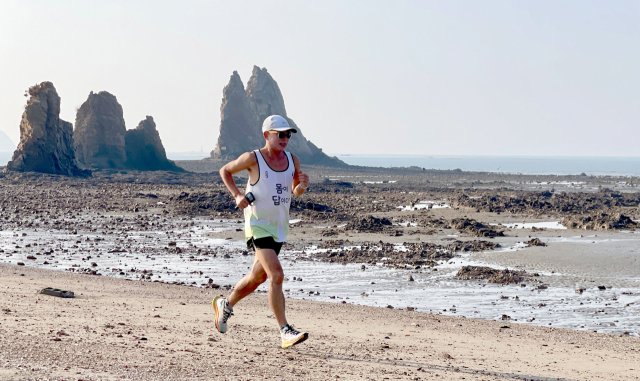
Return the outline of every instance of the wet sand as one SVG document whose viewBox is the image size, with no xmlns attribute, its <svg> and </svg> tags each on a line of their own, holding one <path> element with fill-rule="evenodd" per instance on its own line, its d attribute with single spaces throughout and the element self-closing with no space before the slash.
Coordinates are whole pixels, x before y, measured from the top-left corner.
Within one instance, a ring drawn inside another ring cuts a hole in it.
<svg viewBox="0 0 640 381">
<path fill-rule="evenodd" d="M 632 380 L 640 379 L 640 342 L 637 338 L 433 315 L 422 313 L 351 305 L 287 299 L 288 320 L 311 333 L 308 341 L 290 350 L 280 350 L 277 328 L 264 295 L 252 295 L 237 306 L 225 336 L 215 330 L 210 300 L 221 291 L 156 283 L 138 282 L 0 264 L 0 292 L 2 302 L 0 320 L 0 379 L 110 380 L 121 379 L 152 380 L 188 379 L 250 380 L 334 379 L 469 380 Z M 77 298 L 67 300 L 36 293 L 48 285 L 75 291 Z"/>
<path fill-rule="evenodd" d="M 640 288 L 640 232 L 587 232 L 572 230 L 538 233 L 528 232 L 527 236 L 538 237 L 549 245 L 545 247 L 531 247 L 518 251 L 488 251 L 472 254 L 472 259 L 507 267 L 523 269 L 532 272 L 545 272 L 554 274 L 554 276 L 545 278 L 546 282 L 552 281 L 554 285 L 579 288 L 583 287 L 592 288 L 596 286 L 604 285 L 609 288 Z M 507 242 L 514 239 L 504 238 L 501 242 Z M 520 235 L 526 234 L 528 230 L 522 229 Z"/>
</svg>

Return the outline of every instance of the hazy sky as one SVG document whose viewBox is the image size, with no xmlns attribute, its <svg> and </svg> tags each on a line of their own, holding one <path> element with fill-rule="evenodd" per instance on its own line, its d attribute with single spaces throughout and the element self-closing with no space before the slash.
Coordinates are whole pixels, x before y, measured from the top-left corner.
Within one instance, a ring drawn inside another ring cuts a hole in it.
<svg viewBox="0 0 640 381">
<path fill-rule="evenodd" d="M 636 1 L 344 1 L 89 1 L 55 1 L 1 0 L 0 5 L 0 128 L 17 143 L 25 89 L 40 81 L 52 81 L 62 99 L 62 118 L 74 123 L 76 110 L 90 93 L 105 90 L 115 95 L 123 108 L 127 128 L 132 129 L 147 115 L 153 115 L 167 152 L 213 150 L 219 131 L 222 90 L 235 69 L 246 84 L 254 64 L 268 69 L 281 88 L 289 116 L 302 128 L 307 138 L 329 153 L 460 155 L 547 155 L 640 156 L 640 2 Z"/>
</svg>

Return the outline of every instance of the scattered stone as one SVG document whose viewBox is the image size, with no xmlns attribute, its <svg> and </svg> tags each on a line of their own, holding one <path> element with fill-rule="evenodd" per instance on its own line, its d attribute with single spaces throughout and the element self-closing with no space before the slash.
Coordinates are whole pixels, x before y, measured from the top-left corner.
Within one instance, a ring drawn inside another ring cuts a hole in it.
<svg viewBox="0 0 640 381">
<path fill-rule="evenodd" d="M 449 354 L 445 352 L 442 352 L 440 356 L 441 357 L 444 359 L 450 360 L 454 358 Z"/>
<path fill-rule="evenodd" d="M 583 192 L 572 192 L 552 193 L 548 191 L 515 191 L 504 194 L 498 194 L 491 192 L 480 196 L 470 197 L 465 194 L 460 195 L 455 202 L 458 206 L 473 208 L 479 211 L 499 213 L 504 212 L 515 214 L 528 214 L 561 213 L 565 215 L 575 215 L 586 214 L 610 207 L 640 207 L 640 198 L 637 193 L 625 194 L 617 193 L 607 189 L 603 189 L 597 193 Z M 563 220 L 563 225 L 567 226 Z"/>
<path fill-rule="evenodd" d="M 524 243 L 528 246 L 547 246 L 547 244 L 543 242 L 538 238 L 534 238 Z"/>
</svg>

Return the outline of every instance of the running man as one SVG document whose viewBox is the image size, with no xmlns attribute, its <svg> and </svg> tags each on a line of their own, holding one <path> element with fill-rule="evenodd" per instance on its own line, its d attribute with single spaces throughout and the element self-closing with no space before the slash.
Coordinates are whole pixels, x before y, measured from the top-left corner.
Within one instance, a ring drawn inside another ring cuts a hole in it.
<svg viewBox="0 0 640 381">
<path fill-rule="evenodd" d="M 287 348 L 305 341 L 308 337 L 308 333 L 298 331 L 288 324 L 285 314 L 285 300 L 282 288 L 284 276 L 278 255 L 289 231 L 289 210 L 292 193 L 300 197 L 308 187 L 309 177 L 301 171 L 298 158 L 285 150 L 293 133 L 297 133 L 296 129 L 290 127 L 286 119 L 278 115 L 273 115 L 266 118 L 262 127 L 265 144 L 263 148 L 242 154 L 239 158 L 223 166 L 219 172 L 224 183 L 233 196 L 238 207 L 244 210 L 245 224 L 245 238 L 249 249 L 255 250 L 255 258 L 251 272 L 241 279 L 227 298 L 215 297 L 212 303 L 216 316 L 216 327 L 221 334 L 227 331 L 227 322 L 233 311 L 233 307 L 242 299 L 252 293 L 261 284 L 269 279 L 268 300 L 279 327 L 282 340 L 282 348 Z M 249 173 L 248 184 L 244 194 L 239 190 L 232 175 L 247 169 Z"/>
</svg>

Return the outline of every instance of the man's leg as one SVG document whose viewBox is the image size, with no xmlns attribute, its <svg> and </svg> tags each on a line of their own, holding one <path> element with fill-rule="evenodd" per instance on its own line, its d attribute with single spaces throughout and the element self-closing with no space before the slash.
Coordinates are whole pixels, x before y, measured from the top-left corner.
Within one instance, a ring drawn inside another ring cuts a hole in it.
<svg viewBox="0 0 640 381">
<path fill-rule="evenodd" d="M 267 278 L 267 274 L 263 268 L 256 255 L 251 272 L 243 277 L 237 284 L 227 299 L 228 302 L 233 306 L 242 299 L 256 290 L 261 284 L 265 282 Z"/>
<path fill-rule="evenodd" d="M 233 306 L 242 299 L 250 294 L 261 284 L 266 280 L 267 275 L 259 261 L 255 258 L 251 272 L 240 280 L 228 298 L 216 297 L 214 298 L 212 303 L 215 314 L 215 323 L 216 327 L 220 333 L 225 333 L 227 330 L 227 322 L 233 312 Z"/>
<path fill-rule="evenodd" d="M 266 273 L 269 280 L 269 292 L 268 296 L 270 305 L 279 326 L 282 342 L 282 348 L 288 348 L 303 342 L 309 337 L 308 333 L 304 332 L 300 332 L 287 323 L 285 312 L 285 301 L 282 286 L 284 277 L 282 268 L 276 253 L 273 249 L 256 249 L 256 257 Z"/>
<path fill-rule="evenodd" d="M 280 328 L 287 323 L 285 315 L 285 300 L 282 288 L 284 277 L 283 271 L 276 252 L 272 249 L 262 249 L 256 248 L 256 260 L 258 261 L 269 280 L 269 286 L 268 295 L 269 303 Z"/>
</svg>

